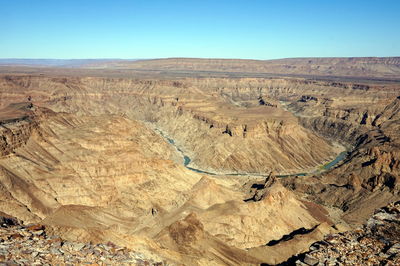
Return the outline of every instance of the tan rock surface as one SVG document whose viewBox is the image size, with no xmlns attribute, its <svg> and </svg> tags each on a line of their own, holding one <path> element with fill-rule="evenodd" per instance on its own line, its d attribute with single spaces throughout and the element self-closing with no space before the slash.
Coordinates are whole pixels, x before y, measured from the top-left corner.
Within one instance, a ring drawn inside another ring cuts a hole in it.
<svg viewBox="0 0 400 266">
<path fill-rule="evenodd" d="M 244 91 L 235 91 L 234 83 L 229 80 L 197 80 L 185 82 L 171 81 L 154 81 L 121 79 L 87 78 L 55 78 L 15 77 L 15 79 L 6 78 L 2 80 L 4 88 L 14 88 L 12 96 L 8 91 L 3 94 L 4 98 L 24 100 L 30 96 L 37 105 L 50 106 L 54 111 L 75 112 L 94 115 L 111 113 L 151 122 L 169 135 L 176 143 L 192 160 L 191 165 L 207 171 L 230 173 L 237 172 L 262 173 L 266 174 L 273 170 L 278 173 L 287 174 L 310 170 L 334 158 L 340 149 L 312 132 L 299 125 L 296 117 L 279 106 L 275 107 L 260 105 L 258 98 L 262 92 L 256 88 L 262 84 L 259 80 L 245 79 L 237 84 L 241 86 L 251 86 Z M 40 87 L 38 91 L 33 86 Z M 57 88 L 56 92 L 51 90 Z"/>
<path fill-rule="evenodd" d="M 396 84 L 366 84 L 298 79 L 203 79 L 155 80 L 120 78 L 18 75 L 0 77 L 1 156 L 0 161 L 0 211 L 26 222 L 40 222 L 45 225 L 49 233 L 70 241 L 104 243 L 110 242 L 136 250 L 146 256 L 178 264 L 183 263 L 194 265 L 279 263 L 307 250 L 312 243 L 342 228 L 331 226 L 343 219 L 351 223 L 360 223 L 373 210 L 398 197 L 399 154 L 398 143 L 398 88 Z M 344 148 L 339 144 L 352 147 L 350 154 L 332 170 L 322 172 L 321 166 L 330 161 Z M 191 158 L 190 167 L 214 173 L 226 173 L 215 175 L 193 171 L 183 165 L 183 154 Z M 276 180 L 274 174 L 312 173 L 307 176 L 299 176 Z M 329 212 L 318 203 L 328 206 Z M 228 174 L 245 173 L 237 176 Z"/>
</svg>

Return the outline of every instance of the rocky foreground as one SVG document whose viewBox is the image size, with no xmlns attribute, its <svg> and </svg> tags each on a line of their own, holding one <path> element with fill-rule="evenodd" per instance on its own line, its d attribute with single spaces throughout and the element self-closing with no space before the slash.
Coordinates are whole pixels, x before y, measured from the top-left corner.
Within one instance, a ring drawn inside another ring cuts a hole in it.
<svg viewBox="0 0 400 266">
<path fill-rule="evenodd" d="M 147 258 L 142 254 L 114 244 L 110 242 L 103 244 L 82 243 L 66 241 L 57 236 L 50 236 L 46 234 L 46 230 L 44 226 L 36 224 L 27 226 L 20 225 L 15 219 L 4 217 L 0 217 L 1 226 L 0 227 L 0 265 L 80 265 L 84 264 L 89 265 L 164 265 L 164 262 L 156 262 Z"/>
<path fill-rule="evenodd" d="M 337 234 L 328 235 L 325 239 L 314 244 L 310 248 L 311 252 L 301 255 L 302 259 L 296 261 L 296 265 L 400 265 L 400 201 L 398 201 L 378 210 L 368 221 L 364 226 L 355 230 Z"/>
<path fill-rule="evenodd" d="M 45 226 L 39 224 L 21 225 L 18 220 L 7 216 L 0 216 L 0 265 L 79 265 L 83 264 L 92 265 L 168 265 L 164 262 L 157 262 L 138 252 L 111 243 L 101 244 L 83 243 L 66 241 L 57 236 L 47 234 Z M 290 259 L 279 265 L 400 265 L 400 200 L 376 211 L 366 224 L 355 230 L 329 235 L 323 240 L 315 243 L 310 247 L 310 252 L 304 253 Z"/>
</svg>

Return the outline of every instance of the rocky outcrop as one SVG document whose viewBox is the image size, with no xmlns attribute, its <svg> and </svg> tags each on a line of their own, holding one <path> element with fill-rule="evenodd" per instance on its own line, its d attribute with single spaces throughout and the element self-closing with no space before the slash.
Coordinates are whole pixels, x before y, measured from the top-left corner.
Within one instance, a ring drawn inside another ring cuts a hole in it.
<svg viewBox="0 0 400 266">
<path fill-rule="evenodd" d="M 138 252 L 122 247 L 116 245 L 110 242 L 103 244 L 82 243 L 66 241 L 55 235 L 48 235 L 45 227 L 38 224 L 33 224 L 25 226 L 17 224 L 3 224 L 0 228 L 0 263 L 7 265 L 28 265 L 36 264 L 40 265 L 67 264 L 75 265 L 78 264 L 90 264 L 99 263 L 105 265 L 110 265 L 114 264 L 125 265 L 131 264 L 138 265 L 164 265 L 166 262 L 159 261 L 155 261 Z"/>
<path fill-rule="evenodd" d="M 39 119 L 35 113 L 36 108 L 30 103 L 21 103 L 19 104 L 12 104 L 6 108 L 0 111 L 0 156 L 4 156 L 9 154 L 13 152 L 16 148 L 20 147 L 25 144 L 33 133 L 38 127 Z"/>
<path fill-rule="evenodd" d="M 310 247 L 310 251 L 301 255 L 301 259 L 296 261 L 296 265 L 324 265 L 328 264 L 363 265 L 398 265 L 400 261 L 400 202 L 396 202 L 376 211 L 374 215 L 369 219 L 367 223 L 358 229 L 342 233 L 329 235 L 322 241 L 317 242 Z"/>
<path fill-rule="evenodd" d="M 159 233 L 156 237 L 157 241 L 164 247 L 174 250 L 178 250 L 184 254 L 190 255 L 192 257 L 196 258 L 206 257 L 218 264 L 240 265 L 244 264 L 254 265 L 262 263 L 257 259 L 249 255 L 248 255 L 246 251 L 227 245 L 227 244 L 206 232 L 203 225 L 198 219 L 196 215 L 192 213 L 183 219 L 172 224 Z M 203 260 L 199 260 L 191 263 L 197 263 L 201 264 Z"/>
<path fill-rule="evenodd" d="M 302 102 L 306 102 L 313 101 L 317 102 L 318 100 L 316 97 L 307 95 L 302 95 L 300 99 L 297 101 Z"/>
<path fill-rule="evenodd" d="M 258 99 L 259 105 L 267 106 L 272 107 L 273 107 L 277 108 L 277 104 L 272 103 L 266 100 L 261 96 L 259 96 Z"/>
</svg>

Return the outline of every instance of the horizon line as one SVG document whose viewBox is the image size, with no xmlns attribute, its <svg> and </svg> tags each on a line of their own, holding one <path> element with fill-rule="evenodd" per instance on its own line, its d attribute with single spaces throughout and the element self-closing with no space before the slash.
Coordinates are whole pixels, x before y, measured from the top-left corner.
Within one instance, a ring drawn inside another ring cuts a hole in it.
<svg viewBox="0 0 400 266">
<path fill-rule="evenodd" d="M 100 58 L 102 57 L 96 58 L 32 58 L 26 57 L 28 58 L 4 57 L 5 58 L 0 57 L 0 60 L 58 60 L 62 61 L 73 60 L 118 60 L 125 61 L 123 60 L 129 61 L 136 60 L 134 61 L 145 60 L 151 60 L 174 59 L 203 59 L 208 60 L 206 59 L 213 60 L 243 60 L 266 61 L 271 60 L 294 59 L 308 59 L 312 58 L 317 59 L 323 58 L 324 59 L 338 59 L 361 58 L 395 58 L 400 57 L 400 55 L 395 55 L 391 56 L 308 56 L 290 57 L 274 58 L 266 59 L 244 58 L 235 58 L 213 57 L 165 57 L 143 58 L 114 58 L 110 57 Z"/>
</svg>

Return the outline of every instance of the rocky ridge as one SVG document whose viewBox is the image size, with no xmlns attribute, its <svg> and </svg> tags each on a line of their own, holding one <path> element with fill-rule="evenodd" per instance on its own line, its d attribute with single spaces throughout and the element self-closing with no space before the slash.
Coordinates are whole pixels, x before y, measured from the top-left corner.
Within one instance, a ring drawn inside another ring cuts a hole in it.
<svg viewBox="0 0 400 266">
<path fill-rule="evenodd" d="M 342 233 L 327 235 L 324 240 L 313 244 L 310 248 L 311 251 L 301 255 L 302 259 L 296 261 L 296 265 L 390 265 L 400 265 L 400 202 L 396 202 L 376 211 L 374 215 L 369 219 L 365 225 L 355 230 L 349 231 Z"/>
<path fill-rule="evenodd" d="M 18 221 L 12 218 L 0 216 L 1 223 L 0 228 L 0 265 L 80 265 L 84 264 L 89 265 L 166 265 L 163 261 L 158 262 L 138 252 L 122 247 L 116 245 L 110 242 L 103 244 L 82 243 L 63 240 L 58 236 L 54 235 L 48 235 L 46 228 L 41 224 L 20 225 Z"/>
</svg>

